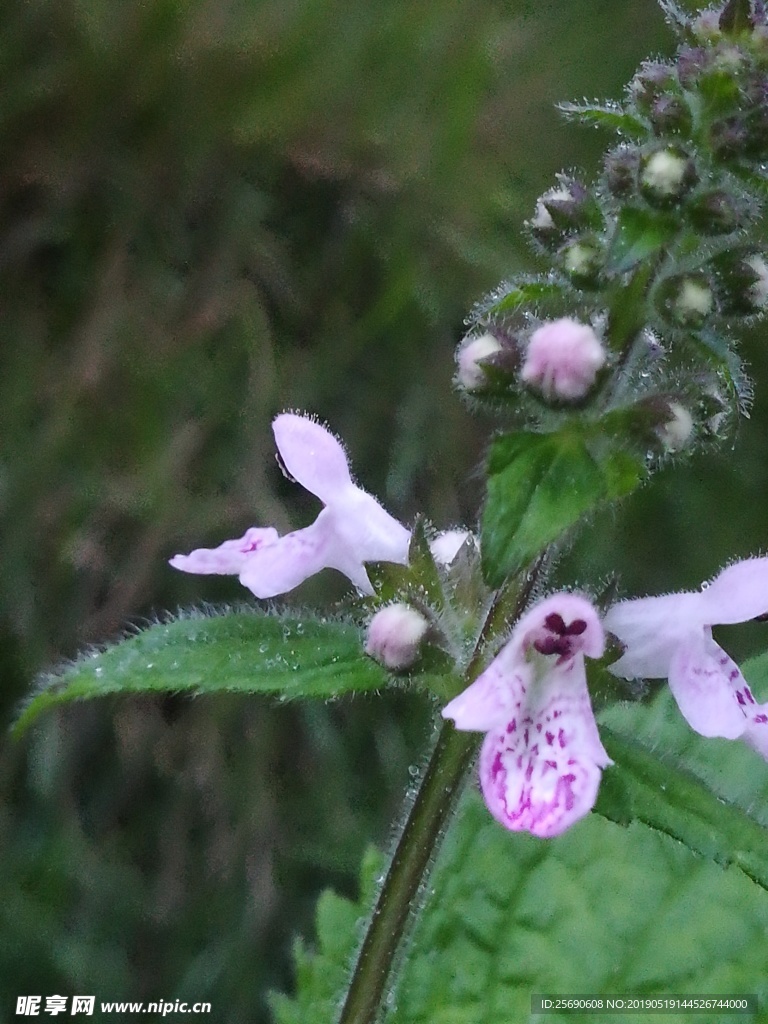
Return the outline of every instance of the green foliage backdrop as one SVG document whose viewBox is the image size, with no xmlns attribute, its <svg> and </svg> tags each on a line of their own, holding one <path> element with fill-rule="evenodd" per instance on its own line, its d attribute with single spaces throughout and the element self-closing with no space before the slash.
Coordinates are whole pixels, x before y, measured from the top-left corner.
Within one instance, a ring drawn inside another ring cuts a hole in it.
<svg viewBox="0 0 768 1024">
<path fill-rule="evenodd" d="M 519 240 L 519 223 L 561 166 L 593 168 L 603 140 L 560 122 L 552 106 L 558 99 L 617 94 L 640 59 L 673 43 L 652 0 L 581 0 L 571 3 L 367 3 L 362 0 L 155 0 L 33 0 L 9 6 L 0 29 L 0 65 L 4 87 L 0 119 L 0 703 L 6 723 L 37 672 L 166 608 L 243 598 L 235 580 L 183 577 L 164 563 L 176 551 L 236 535 L 250 524 L 299 525 L 312 515 L 312 502 L 281 478 L 272 457 L 269 418 L 283 407 L 316 411 L 346 438 L 360 480 L 406 520 L 420 509 L 444 527 L 476 516 L 481 433 L 448 392 L 454 347 L 471 303 L 507 273 L 533 263 Z M 5 742 L 0 764 L 0 1021 L 10 1018 L 17 993 L 92 992 L 103 999 L 210 998 L 221 1022 L 265 1020 L 268 987 L 291 987 L 291 936 L 311 933 L 315 895 L 328 884 L 353 897 L 362 852 L 371 839 L 383 844 L 429 730 L 428 708 L 399 692 L 386 698 L 276 708 L 264 697 L 121 699 L 50 713 L 19 743 Z M 587 584 L 621 567 L 627 591 L 694 584 L 731 556 L 766 548 L 768 356 L 759 332 L 746 353 L 763 391 L 733 450 L 695 459 L 592 525 L 569 556 L 569 569 Z M 340 581 L 323 576 L 301 590 L 300 602 L 339 595 Z"/>
</svg>

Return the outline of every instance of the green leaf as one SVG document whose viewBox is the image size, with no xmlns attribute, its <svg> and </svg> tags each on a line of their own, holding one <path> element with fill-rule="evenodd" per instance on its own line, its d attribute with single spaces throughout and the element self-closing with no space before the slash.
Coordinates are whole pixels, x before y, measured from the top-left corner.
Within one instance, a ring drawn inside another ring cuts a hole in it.
<svg viewBox="0 0 768 1024">
<path fill-rule="evenodd" d="M 750 0 L 729 0 L 719 16 L 719 27 L 724 34 L 734 37 L 744 33 L 751 33 L 754 28 L 751 10 Z"/>
<path fill-rule="evenodd" d="M 666 686 L 649 705 L 637 703 L 614 705 L 600 713 L 601 737 L 616 765 L 605 773 L 596 810 L 617 822 L 640 821 L 676 839 L 698 853 L 720 864 L 735 864 L 763 888 L 768 890 L 768 769 L 758 755 L 741 742 L 702 738 L 686 724 Z M 768 654 L 744 664 L 745 676 L 758 694 L 768 692 Z"/>
<path fill-rule="evenodd" d="M 518 283 L 503 286 L 478 305 L 476 312 L 477 317 L 496 316 L 510 313 L 523 306 L 533 307 L 541 303 L 561 299 L 564 293 L 562 285 L 555 282 L 543 280 Z"/>
<path fill-rule="evenodd" d="M 296 968 L 296 995 L 292 997 L 271 992 L 270 1001 L 276 1024 L 328 1024 L 336 1019 L 339 1004 L 360 939 L 361 926 L 368 916 L 378 890 L 378 880 L 382 875 L 386 858 L 372 847 L 365 854 L 361 871 L 361 891 L 359 900 L 354 902 L 329 891 L 323 892 L 318 902 L 316 921 L 317 943 L 316 951 L 312 951 L 299 939 L 294 946 L 294 957 Z"/>
<path fill-rule="evenodd" d="M 679 230 L 679 224 L 673 215 L 638 207 L 623 206 L 619 214 L 615 231 L 609 248 L 607 264 L 609 270 L 615 273 L 624 273 L 643 261 L 655 256 L 671 244 Z"/>
<path fill-rule="evenodd" d="M 394 986 L 385 1024 L 498 1024 L 529 1019 L 532 992 L 664 995 L 671 993 L 756 993 L 762 1002 L 768 995 L 764 939 L 768 923 L 768 896 L 735 868 L 726 869 L 695 855 L 674 840 L 637 822 L 624 828 L 593 814 L 559 838 L 546 841 L 506 831 L 492 819 L 480 798 L 473 791 L 465 797 L 437 859 L 420 919 L 413 928 L 402 970 Z M 318 910 L 318 952 L 312 956 L 301 943 L 297 948 L 297 993 L 293 1000 L 278 996 L 272 1001 L 278 1024 L 328 1024 L 343 996 L 345 983 L 368 909 L 337 898 L 331 914 L 325 895 Z M 626 1024 L 627 1015 L 600 1014 L 601 1024 Z M 685 1016 L 693 1024 L 710 1024 L 712 1013 Z M 551 1014 L 545 1021 L 570 1021 L 573 1015 Z M 757 1021 L 758 1015 L 746 1013 L 740 1020 Z"/>
<path fill-rule="evenodd" d="M 482 550 L 485 576 L 491 586 L 498 586 L 509 575 L 518 571 L 539 554 L 544 547 L 557 539 L 603 499 L 611 499 L 629 492 L 640 479 L 641 467 L 626 453 L 608 452 L 599 465 L 590 454 L 583 439 L 576 435 L 561 433 L 544 434 L 518 433 L 497 438 L 492 446 L 488 463 L 488 489 L 482 524 Z"/>
<path fill-rule="evenodd" d="M 690 849 L 724 866 L 735 864 L 764 889 L 768 889 L 768 831 L 740 807 L 725 802 L 694 774 L 683 770 L 675 758 L 605 728 L 601 730 L 602 742 L 615 764 L 605 775 L 595 812 L 621 825 L 639 821 L 681 842 Z"/>
<path fill-rule="evenodd" d="M 738 871 L 726 871 L 695 856 L 675 842 L 638 824 L 623 829 L 593 815 L 556 840 L 546 841 L 508 832 L 492 821 L 480 799 L 469 796 L 440 856 L 423 916 L 413 933 L 410 957 L 397 988 L 391 1024 L 500 1024 L 529 1019 L 532 993 L 641 993 L 646 996 L 682 992 L 767 992 L 762 933 L 768 922 L 768 897 Z M 595 1020 L 620 1023 L 627 1017 L 600 1014 Z M 714 1020 L 710 1013 L 684 1018 L 700 1022 Z M 548 1015 L 545 1020 L 572 1020 L 572 1015 Z"/>
<path fill-rule="evenodd" d="M 612 132 L 636 138 L 642 138 L 648 135 L 648 128 L 641 119 L 627 111 L 618 103 L 609 102 L 603 103 L 585 104 L 569 102 L 564 102 L 557 104 L 557 109 L 570 121 L 574 121 L 594 127 L 604 128 Z"/>
<path fill-rule="evenodd" d="M 241 609 L 212 613 L 195 612 L 164 623 L 158 623 L 104 650 L 85 656 L 42 680 L 41 688 L 21 712 L 14 729 L 22 731 L 45 709 L 74 700 L 90 699 L 116 693 L 181 692 L 197 695 L 224 691 L 278 695 L 281 699 L 302 697 L 329 698 L 348 692 L 374 689 L 386 685 L 388 677 L 383 668 L 363 654 L 362 630 L 354 623 L 332 618 L 322 619 L 298 613 L 283 614 Z"/>
<path fill-rule="evenodd" d="M 633 456 L 625 450 L 617 449 L 608 453 L 601 464 L 605 486 L 605 498 L 609 500 L 619 499 L 632 492 L 642 481 L 646 474 L 645 467 Z"/>
</svg>

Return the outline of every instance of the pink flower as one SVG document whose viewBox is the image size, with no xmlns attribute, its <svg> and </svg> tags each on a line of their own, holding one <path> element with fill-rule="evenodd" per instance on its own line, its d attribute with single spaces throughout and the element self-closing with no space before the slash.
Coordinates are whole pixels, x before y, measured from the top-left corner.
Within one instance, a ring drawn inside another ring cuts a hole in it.
<svg viewBox="0 0 768 1024">
<path fill-rule="evenodd" d="M 281 460 L 290 476 L 320 499 L 325 506 L 311 526 L 280 537 L 274 528 L 250 528 L 241 539 L 227 541 L 215 549 L 197 549 L 186 555 L 177 555 L 169 561 L 172 566 L 185 572 L 238 574 L 241 582 L 258 598 L 269 598 L 287 592 L 323 568 L 334 568 L 346 575 L 362 593 L 374 594 L 364 563 L 370 561 L 388 561 L 407 564 L 410 532 L 383 509 L 377 500 L 353 483 L 345 450 L 339 441 L 322 425 L 306 416 L 287 413 L 275 417 L 273 429 Z"/>
<path fill-rule="evenodd" d="M 758 705 L 738 667 L 712 637 L 712 626 L 747 621 L 768 612 L 768 558 L 754 558 L 737 563 L 725 569 L 703 590 L 620 602 L 609 610 L 603 625 L 625 645 L 625 653 L 609 670 L 622 678 L 668 678 L 671 691 L 683 715 L 694 730 L 707 737 L 741 738 L 768 759 L 768 704 Z"/>
<path fill-rule="evenodd" d="M 526 383 L 536 388 L 549 400 L 555 399 L 573 401 L 583 398 L 594 384 L 597 373 L 604 365 L 606 357 L 603 347 L 592 328 L 568 317 L 542 324 L 531 336 L 520 378 Z"/>
<path fill-rule="evenodd" d="M 587 599 L 561 592 L 535 605 L 517 624 L 510 639 L 488 668 L 442 711 L 443 717 L 453 719 L 458 729 L 487 732 L 480 754 L 480 783 L 489 810 L 497 820 L 511 830 L 523 830 L 544 838 L 560 834 L 591 810 L 595 802 L 602 769 L 611 762 L 600 741 L 587 690 L 584 656 L 599 657 L 604 651 L 604 635 L 597 613 Z"/>
</svg>

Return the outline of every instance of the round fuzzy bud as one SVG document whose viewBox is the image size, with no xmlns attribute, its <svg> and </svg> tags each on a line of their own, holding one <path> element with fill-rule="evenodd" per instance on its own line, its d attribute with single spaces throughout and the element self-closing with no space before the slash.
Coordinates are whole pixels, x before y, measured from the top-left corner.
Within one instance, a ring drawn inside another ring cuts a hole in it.
<svg viewBox="0 0 768 1024">
<path fill-rule="evenodd" d="M 723 190 L 716 190 L 697 197 L 691 202 L 688 208 L 689 219 L 694 227 L 703 234 L 711 235 L 728 234 L 742 225 L 742 212 L 736 200 L 727 192 Z"/>
<path fill-rule="evenodd" d="M 692 116 L 689 106 L 681 96 L 664 94 L 656 98 L 653 102 L 647 116 L 655 133 L 659 135 L 677 134 L 686 136 L 690 133 L 692 125 Z"/>
<path fill-rule="evenodd" d="M 749 147 L 749 132 L 744 118 L 738 115 L 734 115 L 717 120 L 711 125 L 709 133 L 710 146 L 715 156 L 724 161 L 741 157 Z"/>
<path fill-rule="evenodd" d="M 695 37 L 704 41 L 714 41 L 721 36 L 720 21 L 720 9 L 711 8 L 704 11 L 691 21 L 691 30 Z"/>
<path fill-rule="evenodd" d="M 692 437 L 694 427 L 693 418 L 687 408 L 675 401 L 670 401 L 668 407 L 669 419 L 660 426 L 657 431 L 659 438 L 667 452 L 672 453 L 677 452 L 684 448 Z"/>
<path fill-rule="evenodd" d="M 373 617 L 368 628 L 365 653 L 392 671 L 400 671 L 410 668 L 417 659 L 421 643 L 428 629 L 428 622 L 422 614 L 404 603 L 398 603 L 381 608 Z"/>
<path fill-rule="evenodd" d="M 632 195 L 635 191 L 640 160 L 638 151 L 634 148 L 623 146 L 607 154 L 605 160 L 605 171 L 607 187 L 616 198 L 623 199 Z"/>
<path fill-rule="evenodd" d="M 597 286 L 599 281 L 599 275 L 603 265 L 603 257 L 598 244 L 593 239 L 579 239 L 569 243 L 560 250 L 559 254 L 563 268 L 577 287 L 586 288 L 593 288 Z"/>
<path fill-rule="evenodd" d="M 710 49 L 703 47 L 685 47 L 678 53 L 677 66 L 677 74 L 681 85 L 684 89 L 693 90 L 699 78 L 711 65 L 713 61 L 713 55 Z"/>
<path fill-rule="evenodd" d="M 693 162 L 683 150 L 672 146 L 657 150 L 645 157 L 641 163 L 640 176 L 641 189 L 646 199 L 655 206 L 667 206 L 674 203 L 690 190 L 697 180 L 697 176 Z"/>
<path fill-rule="evenodd" d="M 676 323 L 687 326 L 695 326 L 701 323 L 713 309 L 714 299 L 712 289 L 707 279 L 699 275 L 686 275 L 667 281 L 662 290 L 663 304 L 666 311 Z"/>
<path fill-rule="evenodd" d="M 669 64 L 655 61 L 645 62 L 632 80 L 629 87 L 631 97 L 638 111 L 646 115 L 650 113 L 656 100 L 662 95 L 676 89 L 677 83 L 674 67 Z"/>
<path fill-rule="evenodd" d="M 598 372 L 606 362 L 605 350 L 591 327 L 568 317 L 542 324 L 531 336 L 520 378 L 527 384 L 539 390 L 548 401 L 575 401 L 582 399 L 593 386 Z"/>
<path fill-rule="evenodd" d="M 747 146 L 747 155 L 755 159 L 764 160 L 768 154 L 768 78 L 762 71 L 750 75 L 743 88 L 743 96 L 740 106 L 745 115 L 745 123 Z"/>
<path fill-rule="evenodd" d="M 724 253 L 712 260 L 712 266 L 715 271 L 715 282 L 719 311 L 728 316 L 749 316 L 763 311 L 768 303 L 768 266 L 763 256 L 757 253 L 736 255 L 728 253 Z"/>
<path fill-rule="evenodd" d="M 467 391 L 474 391 L 483 388 L 487 382 L 483 367 L 483 361 L 499 353 L 503 349 L 501 344 L 490 332 L 482 335 L 466 339 L 459 350 L 457 358 L 458 367 L 456 378 L 459 385 Z"/>
</svg>

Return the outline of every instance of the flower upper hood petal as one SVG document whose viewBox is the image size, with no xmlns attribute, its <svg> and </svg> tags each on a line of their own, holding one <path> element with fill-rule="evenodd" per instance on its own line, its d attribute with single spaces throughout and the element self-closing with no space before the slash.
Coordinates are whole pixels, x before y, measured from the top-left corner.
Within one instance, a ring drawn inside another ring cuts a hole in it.
<svg viewBox="0 0 768 1024">
<path fill-rule="evenodd" d="M 768 558 L 753 558 L 736 563 L 724 569 L 701 593 L 701 606 L 708 625 L 742 623 L 768 612 Z"/>
<path fill-rule="evenodd" d="M 623 601 L 611 606 L 604 620 L 604 628 L 625 644 L 625 654 L 608 668 L 612 673 L 623 678 L 663 678 L 667 676 L 671 659 L 679 643 L 701 632 L 704 625 L 705 611 L 701 601 L 702 593 L 685 593 Z"/>
<path fill-rule="evenodd" d="M 326 504 L 332 503 L 345 488 L 353 486 L 347 456 L 343 445 L 329 430 L 313 419 L 292 413 L 284 413 L 276 416 L 272 426 L 278 451 L 286 469 L 295 480 Z"/>
</svg>

